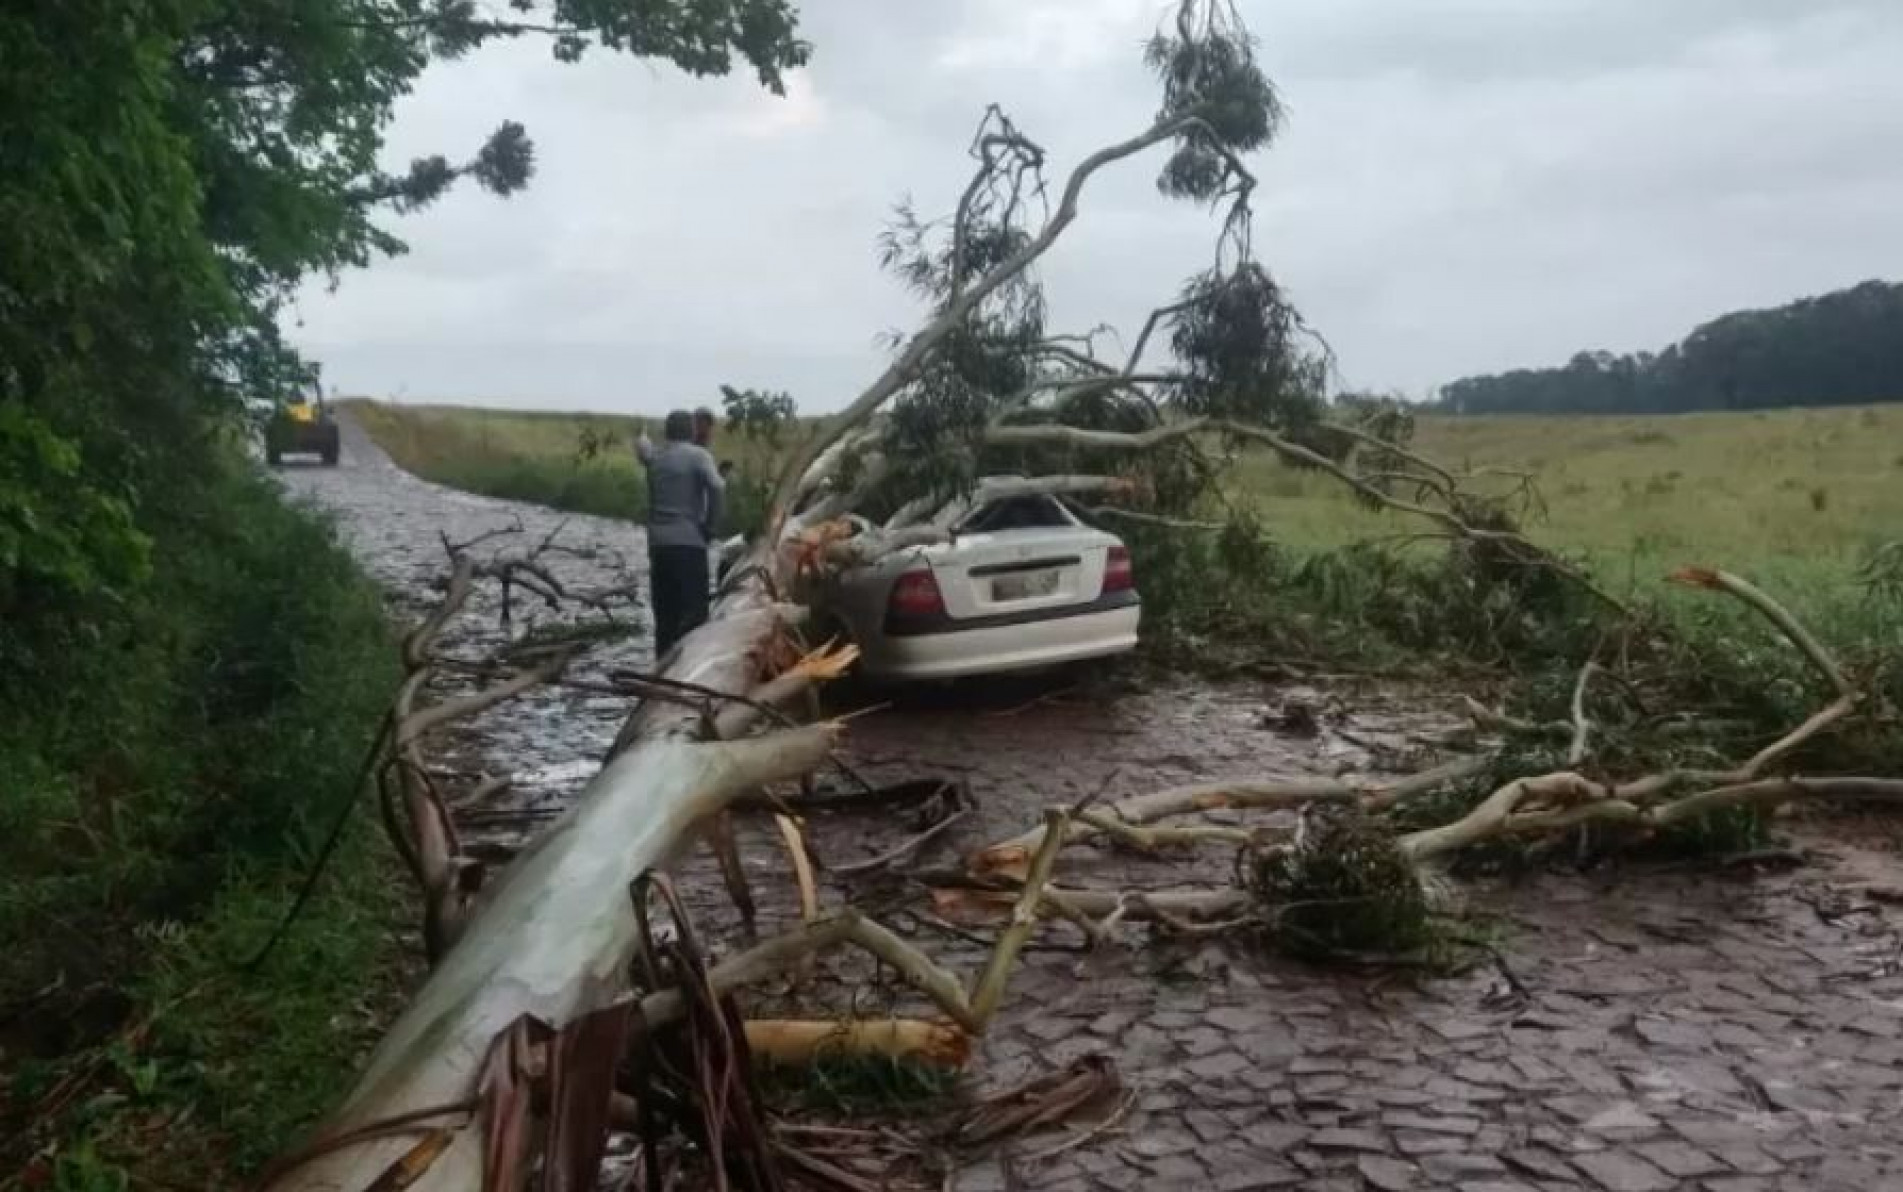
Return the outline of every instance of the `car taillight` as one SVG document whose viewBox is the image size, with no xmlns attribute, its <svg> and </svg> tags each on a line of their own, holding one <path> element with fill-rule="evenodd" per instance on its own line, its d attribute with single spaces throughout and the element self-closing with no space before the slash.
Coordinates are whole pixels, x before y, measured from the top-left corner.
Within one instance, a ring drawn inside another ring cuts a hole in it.
<svg viewBox="0 0 1903 1192">
<path fill-rule="evenodd" d="M 891 590 L 887 612 L 904 617 L 928 617 L 944 615 L 945 609 L 942 594 L 932 571 L 928 567 L 905 572 L 898 576 Z"/>
<path fill-rule="evenodd" d="M 1134 578 L 1132 565 L 1128 550 L 1123 546 L 1113 546 L 1108 550 L 1103 579 L 1102 590 L 1105 594 L 1129 590 L 1134 587 Z"/>
</svg>

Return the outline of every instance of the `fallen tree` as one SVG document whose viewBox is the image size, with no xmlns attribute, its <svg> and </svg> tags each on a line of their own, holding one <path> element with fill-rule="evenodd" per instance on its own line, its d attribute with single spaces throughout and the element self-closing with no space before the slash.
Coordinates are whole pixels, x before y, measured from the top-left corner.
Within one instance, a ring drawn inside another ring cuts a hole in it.
<svg viewBox="0 0 1903 1192">
<path fill-rule="evenodd" d="M 1354 847 L 1367 855 L 1348 870 L 1317 879 L 1311 872 L 1321 860 L 1333 865 L 1346 850 L 1339 835 L 1309 835 L 1306 817 L 1281 832 L 1202 824 L 1150 827 L 1158 821 L 1222 810 L 1325 811 L 1324 823 L 1370 820 L 1416 797 L 1486 772 L 1489 758 L 1468 758 L 1381 785 L 1315 778 L 1239 779 L 1128 797 L 1100 813 L 1075 812 L 1067 832 L 1069 842 L 1101 837 L 1145 852 L 1219 842 L 1242 851 L 1235 886 L 1127 892 L 1047 885 L 1040 911 L 1076 923 L 1093 942 L 1101 942 L 1123 921 L 1148 922 L 1191 934 L 1280 928 L 1291 906 L 1328 907 L 1331 931 L 1349 923 L 1343 945 L 1357 948 L 1409 942 L 1384 919 L 1379 931 L 1363 932 L 1352 920 L 1363 906 L 1391 913 L 1398 904 L 1417 926 L 1429 913 L 1432 862 L 1463 850 L 1504 841 L 1559 837 L 1596 827 L 1637 842 L 1695 821 L 1733 811 L 1766 812 L 1791 803 L 1843 800 L 1903 801 L 1903 777 L 1770 775 L 1779 764 L 1855 711 L 1865 698 L 1830 652 L 1782 605 L 1744 579 L 1720 570 L 1691 566 L 1671 577 L 1676 583 L 1732 596 L 1761 616 L 1806 661 L 1834 698 L 1754 754 L 1726 768 L 1664 770 L 1620 780 L 1586 774 L 1592 724 L 1586 709 L 1590 682 L 1601 666 L 1589 659 L 1573 688 L 1565 770 L 1513 777 L 1450 822 L 1398 834 L 1379 827 L 1363 831 Z M 1000 901 L 985 879 L 1023 873 L 1025 856 L 1043 843 L 1047 828 L 1040 827 L 970 854 L 965 870 L 975 881 L 939 889 L 940 904 L 984 914 Z"/>
<path fill-rule="evenodd" d="M 647 928 L 652 875 L 699 838 L 713 844 L 743 912 L 750 908 L 724 819 L 734 801 L 805 779 L 826 764 L 841 726 L 799 724 L 792 710 L 851 661 L 851 652 L 796 644 L 804 609 L 839 571 L 944 538 L 960 505 L 1009 492 L 1088 495 L 1166 527 L 1183 526 L 1237 452 L 1259 450 L 1338 481 L 1354 498 L 1421 522 L 1489 583 L 1576 591 L 1603 616 L 1625 610 L 1578 568 L 1532 543 L 1516 527 L 1506 498 L 1475 495 L 1466 478 L 1411 451 L 1384 423 L 1335 421 L 1322 397 L 1328 359 L 1251 250 L 1249 202 L 1256 184 L 1243 159 L 1277 131 L 1281 111 L 1233 9 L 1219 0 L 1186 0 L 1147 51 L 1164 89 L 1154 123 L 1083 158 L 1057 188 L 1044 185 L 1045 151 L 994 106 L 972 143 L 973 173 L 946 222 L 904 215 L 886 242 L 887 263 L 931 303 L 931 314 L 872 383 L 789 456 L 763 533 L 728 569 L 710 618 L 647 673 L 616 678 L 641 698 L 603 768 L 571 809 L 489 885 L 465 858 L 415 747 L 423 728 L 561 676 L 561 651 L 434 715 L 412 705 L 424 679 L 407 684 L 389 729 L 388 820 L 423 888 L 434 970 L 337 1113 L 266 1181 L 270 1189 L 476 1188 L 584 1186 L 599 1164 L 606 1130 L 671 1108 L 723 1180 L 777 1188 L 776 1162 L 803 1162 L 761 1130 L 743 1071 L 750 1043 L 798 1059 L 842 1039 L 870 1048 L 961 1056 L 997 1013 L 1014 959 L 1046 914 L 1065 917 L 1100 942 L 1126 921 L 1147 920 L 1177 931 L 1231 930 L 1335 898 L 1317 884 L 1332 881 L 1356 903 L 1386 891 L 1424 902 L 1420 863 L 1484 841 L 1602 823 L 1656 829 L 1721 806 L 1896 791 L 1884 780 L 1778 777 L 1777 765 L 1855 710 L 1859 696 L 1821 648 L 1769 599 L 1721 572 L 1686 575 L 1752 603 L 1832 679 L 1838 699 L 1774 746 L 1724 772 L 1659 773 L 1616 784 L 1570 770 L 1514 779 L 1459 820 L 1396 837 L 1361 825 L 1427 792 L 1474 778 L 1489 761 L 1457 760 L 1410 778 L 1370 781 L 1259 777 L 1056 811 L 1044 825 L 969 857 L 968 883 L 938 896 L 1010 913 L 987 969 L 967 987 L 893 932 L 849 909 L 823 912 L 797 825 L 782 819 L 807 923 L 797 932 L 708 964 L 679 914 L 671 945 Z M 1149 316 L 1127 353 L 1103 358 L 1099 335 L 1050 332 L 1034 268 L 1081 216 L 1094 176 L 1151 149 L 1168 150 L 1159 189 L 1221 210 L 1215 263 Z M 943 1023 L 745 1028 L 730 995 L 749 982 L 799 969 L 816 950 L 844 944 L 873 953 L 933 1003 Z M 1240 851 L 1239 879 L 1222 888 L 1138 893 L 1063 888 L 1050 882 L 1061 848 L 1107 839 L 1142 850 L 1219 843 Z M 1161 822 L 1209 808 L 1297 811 L 1293 829 Z M 1572 754 L 1586 761 L 1588 670 L 1577 686 Z M 686 1092 L 657 1093 L 649 1083 L 680 1067 L 694 1070 Z M 478 566 L 458 557 L 445 608 L 478 577 Z M 435 636 L 429 623 L 409 640 L 418 675 Z M 1350 844 L 1374 857 L 1374 868 L 1343 867 Z M 1168 364 L 1145 363 L 1157 343 L 1168 344 Z"/>
</svg>

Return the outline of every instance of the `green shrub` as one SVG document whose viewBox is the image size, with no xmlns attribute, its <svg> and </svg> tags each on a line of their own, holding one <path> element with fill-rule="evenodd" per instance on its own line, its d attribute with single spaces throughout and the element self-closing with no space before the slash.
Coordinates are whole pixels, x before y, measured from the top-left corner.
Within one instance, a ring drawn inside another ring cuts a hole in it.
<svg viewBox="0 0 1903 1192">
<path fill-rule="evenodd" d="M 379 995 L 401 971 L 393 935 L 402 883 L 368 826 L 350 833 L 319 896 L 261 972 L 241 970 L 287 907 L 378 723 L 394 682 L 394 654 L 377 595 L 318 517 L 284 504 L 270 482 L 229 461 L 191 487 L 148 496 L 139 528 L 152 541 L 150 578 L 82 620 L 49 614 L 0 646 L 0 913 L 0 999 L 14 1025 L 0 1042 L 0 1067 L 14 1083 L 0 1104 L 31 1104 L 21 1093 L 62 1074 L 88 1071 L 87 1092 L 53 1120 L 4 1123 L 20 1154 L 0 1154 L 0 1167 L 19 1168 L 37 1153 L 58 1187 L 112 1187 L 119 1171 L 145 1187 L 171 1164 L 187 1184 L 226 1186 L 215 1171 L 247 1169 L 281 1147 L 353 1070 Z M 135 1135 L 134 1124 L 160 1112 L 188 1112 L 185 1125 L 156 1140 Z"/>
</svg>

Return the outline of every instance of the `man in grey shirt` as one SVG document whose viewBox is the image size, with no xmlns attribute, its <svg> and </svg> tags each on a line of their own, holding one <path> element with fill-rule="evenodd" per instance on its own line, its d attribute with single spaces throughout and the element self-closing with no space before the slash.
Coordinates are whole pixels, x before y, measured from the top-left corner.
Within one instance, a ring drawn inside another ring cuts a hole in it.
<svg viewBox="0 0 1903 1192">
<path fill-rule="evenodd" d="M 706 621 L 709 610 L 709 547 L 722 516 L 725 486 L 711 453 L 694 441 L 693 417 L 684 411 L 673 411 L 664 420 L 664 442 L 656 448 L 643 437 L 635 443 L 637 456 L 646 467 L 648 488 L 648 543 L 656 660 L 666 655 L 680 638 Z"/>
</svg>

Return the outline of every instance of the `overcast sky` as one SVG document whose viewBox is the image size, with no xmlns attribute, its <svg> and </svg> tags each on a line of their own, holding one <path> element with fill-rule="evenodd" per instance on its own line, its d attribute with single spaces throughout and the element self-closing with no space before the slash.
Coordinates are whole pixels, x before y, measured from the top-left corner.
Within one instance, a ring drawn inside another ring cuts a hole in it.
<svg viewBox="0 0 1903 1192">
<path fill-rule="evenodd" d="M 1708 316 L 1903 273 L 1903 6 L 1899 0 L 1241 0 L 1291 114 L 1286 133 L 1261 157 L 1256 248 L 1338 354 L 1341 384 L 1419 395 L 1462 374 L 1561 361 L 1580 347 L 1662 347 Z M 967 168 L 962 150 L 986 102 L 1000 101 L 1061 165 L 1145 126 L 1157 99 L 1139 51 L 1166 6 L 1143 0 L 810 0 L 802 19 L 814 60 L 777 100 L 745 78 L 707 81 L 606 53 L 563 67 L 539 44 L 503 45 L 433 70 L 398 111 L 388 155 L 394 169 L 417 153 L 465 154 L 503 119 L 521 119 L 536 142 L 538 173 L 527 191 L 505 202 L 467 185 L 427 212 L 393 222 L 413 251 L 304 294 L 288 329 L 343 391 L 409 400 L 653 412 L 714 400 L 718 383 L 789 389 L 806 411 L 836 409 L 877 371 L 880 332 L 909 325 L 917 311 L 876 263 L 875 238 L 896 200 L 909 194 L 927 214 L 948 210 Z M 1207 261 L 1212 230 L 1205 213 L 1157 197 L 1149 159 L 1104 176 L 1045 268 L 1055 325 L 1134 324 Z"/>
</svg>

